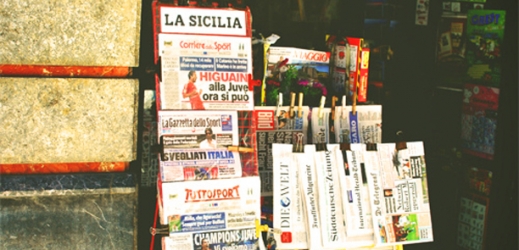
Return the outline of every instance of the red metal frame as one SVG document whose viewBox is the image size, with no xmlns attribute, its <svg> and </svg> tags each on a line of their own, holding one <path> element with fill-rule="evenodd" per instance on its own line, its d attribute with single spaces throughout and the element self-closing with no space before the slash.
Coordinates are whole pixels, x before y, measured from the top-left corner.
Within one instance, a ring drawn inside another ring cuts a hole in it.
<svg viewBox="0 0 519 250">
<path fill-rule="evenodd" d="M 4 64 L 0 66 L 0 76 L 41 76 L 64 77 L 103 77 L 124 78 L 132 75 L 133 70 L 131 67 L 109 66 L 63 66 L 55 65 L 51 66 L 39 65 L 18 65 Z"/>
</svg>

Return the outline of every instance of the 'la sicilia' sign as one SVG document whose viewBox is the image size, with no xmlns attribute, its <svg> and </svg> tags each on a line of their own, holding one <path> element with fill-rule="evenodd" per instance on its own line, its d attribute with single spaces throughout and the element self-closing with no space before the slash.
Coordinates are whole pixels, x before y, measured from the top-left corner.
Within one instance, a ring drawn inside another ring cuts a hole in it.
<svg viewBox="0 0 519 250">
<path fill-rule="evenodd" d="M 201 8 L 193 8 L 171 7 L 161 6 L 160 11 L 160 24 L 162 33 L 204 34 L 225 35 L 246 36 L 247 34 L 246 11 L 234 10 L 209 9 Z"/>
</svg>

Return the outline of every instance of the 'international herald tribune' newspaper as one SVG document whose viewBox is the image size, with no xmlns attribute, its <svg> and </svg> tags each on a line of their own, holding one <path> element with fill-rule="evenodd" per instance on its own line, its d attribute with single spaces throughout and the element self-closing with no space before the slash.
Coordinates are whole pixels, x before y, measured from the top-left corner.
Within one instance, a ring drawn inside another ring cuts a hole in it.
<svg viewBox="0 0 519 250">
<path fill-rule="evenodd" d="M 260 182 L 258 176 L 229 179 L 223 179 L 203 181 L 204 182 L 196 181 L 172 182 L 162 183 L 159 188 L 161 188 L 162 213 L 160 217 L 161 223 L 169 225 L 170 235 L 178 235 L 200 233 L 210 231 L 219 231 L 255 228 L 255 221 L 260 219 Z"/>
<path fill-rule="evenodd" d="M 301 116 L 299 116 L 299 107 L 294 107 L 293 117 L 289 113 L 289 107 L 256 107 L 254 112 L 256 119 L 256 124 L 258 164 L 259 173 L 262 183 L 262 196 L 269 196 L 273 195 L 272 189 L 273 187 L 273 162 L 272 143 L 293 144 L 299 133 L 303 133 L 303 144 L 306 144 L 308 124 L 309 107 L 303 105 L 301 112 Z"/>
<path fill-rule="evenodd" d="M 336 112 L 335 111 L 336 118 L 334 121 L 335 134 L 337 142 L 352 143 L 382 143 L 382 105 L 356 105 L 356 114 L 352 114 L 352 106 L 335 106 Z"/>
<path fill-rule="evenodd" d="M 375 240 L 377 245 L 384 245 L 417 243 L 433 241 L 432 225 L 428 194 L 426 171 L 423 142 L 407 142 L 407 148 L 398 150 L 393 143 L 376 144 L 376 149 L 368 149 L 364 153 L 372 211 Z"/>
<path fill-rule="evenodd" d="M 365 149 L 365 144 L 351 144 L 350 146 L 351 150 L 341 150 L 344 164 L 343 166 L 338 166 L 343 200 L 343 205 L 346 222 L 346 232 L 348 237 L 352 236 L 369 235 L 372 241 L 373 229 L 370 205 L 369 200 L 368 186 L 366 176 L 363 157 L 363 152 Z"/>
<path fill-rule="evenodd" d="M 161 58 L 161 68 L 160 97 L 161 109 L 191 109 L 202 110 L 206 109 L 217 110 L 253 110 L 253 93 L 249 91 L 248 74 L 252 73 L 251 37 L 237 37 L 205 36 L 170 34 L 159 34 L 159 54 Z"/>
<path fill-rule="evenodd" d="M 233 178 L 242 176 L 241 162 L 239 153 L 231 152 L 226 149 L 227 146 L 238 145 L 238 120 L 236 111 L 159 111 L 159 139 L 164 148 L 161 154 L 160 168 L 161 180 L 164 182 L 172 181 L 195 180 L 203 180 L 221 178 Z"/>
</svg>

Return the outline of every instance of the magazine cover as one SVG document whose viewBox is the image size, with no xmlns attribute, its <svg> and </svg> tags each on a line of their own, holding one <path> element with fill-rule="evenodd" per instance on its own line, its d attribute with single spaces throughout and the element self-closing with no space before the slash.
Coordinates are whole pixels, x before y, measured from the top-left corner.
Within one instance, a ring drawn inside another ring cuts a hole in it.
<svg viewBox="0 0 519 250">
<path fill-rule="evenodd" d="M 494 87 L 498 87 L 500 82 L 502 65 L 501 54 L 501 47 L 503 43 L 505 24 L 505 10 L 500 10 L 469 9 L 467 13 L 467 44 L 466 55 L 468 66 L 467 74 L 468 81 Z"/>
<path fill-rule="evenodd" d="M 290 103 L 290 92 L 300 93 L 301 91 L 304 95 L 303 105 L 313 107 L 319 105 L 319 97 L 328 95 L 327 84 L 329 72 L 329 53 L 322 51 L 309 50 L 289 47 L 279 47 L 271 46 L 268 51 L 268 62 L 266 75 L 267 89 L 267 105 L 274 107 L 277 103 L 279 93 L 283 93 L 283 103 L 286 104 Z"/>
<path fill-rule="evenodd" d="M 203 185 L 196 181 L 192 181 L 159 183 L 159 193 L 162 201 L 161 224 L 169 225 L 170 236 L 177 235 L 180 237 L 185 236 L 190 239 L 195 236 L 193 233 L 200 233 L 213 231 L 217 231 L 223 234 L 228 234 L 234 230 L 238 231 L 255 228 L 255 221 L 260 219 L 260 199 L 259 184 L 260 182 L 258 177 L 245 177 L 241 178 L 210 180 L 205 181 Z M 187 243 L 192 244 L 192 242 L 184 242 Z"/>
<path fill-rule="evenodd" d="M 160 177 L 163 182 L 173 181 L 194 180 L 203 180 L 219 178 L 233 178 L 242 176 L 242 171 L 240 157 L 239 153 L 228 151 L 227 147 L 233 145 L 238 145 L 238 120 L 236 111 L 197 111 L 193 112 L 181 111 L 168 111 L 162 110 L 158 112 L 159 116 L 158 121 L 158 132 L 159 140 L 163 146 L 163 151 L 160 157 Z"/>
<path fill-rule="evenodd" d="M 290 144 L 273 144 L 273 186 L 273 226 L 275 230 L 274 237 L 276 244 L 276 249 L 308 249 L 307 241 L 306 220 L 306 215 L 303 209 L 303 203 L 299 178 L 299 169 L 294 163 L 292 155 L 293 146 Z"/>
<path fill-rule="evenodd" d="M 302 107 L 301 116 L 299 116 L 299 107 L 294 107 L 294 114 L 290 117 L 289 107 L 255 107 L 254 115 L 256 116 L 256 123 L 258 166 L 259 174 L 262 181 L 262 196 L 272 196 L 273 181 L 272 176 L 273 163 L 272 144 L 274 143 L 291 144 L 299 133 L 303 133 L 303 143 L 306 145 L 308 125 L 309 107 L 305 106 Z"/>
<path fill-rule="evenodd" d="M 462 148 L 463 152 L 486 159 L 494 159 L 495 139 L 497 124 L 497 115 L 499 100 L 499 89 L 487 87 L 480 85 L 464 84 L 462 108 L 461 139 Z"/>
<path fill-rule="evenodd" d="M 335 106 L 336 116 L 334 120 L 335 136 L 337 142 L 346 143 L 382 143 L 382 105 L 357 105 L 355 116 L 352 112 L 352 106 Z"/>
<path fill-rule="evenodd" d="M 430 212 L 424 149 L 422 142 L 407 142 L 407 149 L 396 150 L 395 143 L 387 143 L 377 144 L 375 149 L 368 147 L 364 154 L 364 158 L 371 203 L 375 241 L 376 245 L 387 245 L 420 243 L 433 241 L 432 223 Z"/>
<path fill-rule="evenodd" d="M 195 35 L 159 34 L 159 54 L 161 58 L 161 70 L 160 97 L 161 109 L 228 110 L 253 110 L 254 103 L 252 90 L 249 92 L 248 75 L 252 73 L 251 37 L 199 36 Z"/>
</svg>

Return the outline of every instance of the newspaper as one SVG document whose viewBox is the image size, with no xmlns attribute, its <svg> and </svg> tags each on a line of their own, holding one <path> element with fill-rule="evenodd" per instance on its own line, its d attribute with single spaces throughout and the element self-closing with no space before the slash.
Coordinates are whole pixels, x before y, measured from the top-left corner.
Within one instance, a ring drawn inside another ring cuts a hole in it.
<svg viewBox="0 0 519 250">
<path fill-rule="evenodd" d="M 205 109 L 218 110 L 253 110 L 254 103 L 252 91 L 249 91 L 248 77 L 252 72 L 251 37 L 206 36 L 171 34 L 160 33 L 158 37 L 159 47 L 159 55 L 161 59 L 161 70 L 160 97 L 161 109 L 194 109 L 201 110 Z"/>
<path fill-rule="evenodd" d="M 344 215 L 346 219 L 346 233 L 348 237 L 357 236 L 366 236 L 365 245 L 373 244 L 373 229 L 366 174 L 363 157 L 363 152 L 365 149 L 365 144 L 350 144 L 351 150 L 341 150 L 344 164 L 342 168 L 339 164 L 338 167 L 343 200 Z M 339 145 L 335 143 L 334 147 L 339 147 Z M 359 241 L 361 238 L 355 238 Z"/>
<path fill-rule="evenodd" d="M 292 153 L 294 165 L 299 168 L 299 179 L 303 202 L 303 209 L 306 219 L 306 228 L 308 244 L 308 249 L 312 250 L 313 249 L 317 250 L 323 248 L 321 236 L 321 232 L 322 228 L 320 218 L 318 195 L 317 179 L 314 159 L 315 151 L 315 145 L 304 145 L 304 152 L 300 153 Z"/>
<path fill-rule="evenodd" d="M 308 123 L 309 107 L 303 105 L 302 110 L 301 117 L 299 117 L 299 108 L 294 106 L 295 116 L 290 119 L 289 111 L 289 107 L 256 107 L 254 112 L 256 117 L 256 123 L 258 166 L 259 174 L 262 181 L 262 196 L 272 196 L 273 180 L 272 174 L 273 175 L 272 169 L 273 164 L 272 145 L 274 143 L 292 144 L 298 133 L 303 133 L 303 143 L 306 143 L 308 127 Z"/>
<path fill-rule="evenodd" d="M 407 142 L 407 149 L 396 150 L 395 143 L 376 144 L 376 150 L 365 150 L 364 155 L 372 211 L 375 240 L 377 245 L 388 245 L 417 243 L 433 241 L 432 226 L 428 194 L 426 171 L 423 142 Z"/>
<path fill-rule="evenodd" d="M 356 108 L 356 114 L 352 114 L 352 106 L 336 106 L 335 109 L 336 110 L 335 115 L 336 115 L 334 124 L 336 140 L 337 142 L 352 143 L 382 143 L 382 105 L 358 105 Z"/>
<path fill-rule="evenodd" d="M 311 115 L 311 128 L 312 126 L 311 141 L 314 143 L 330 143 L 335 142 L 335 131 L 333 122 L 331 122 L 331 108 L 323 108 L 313 107 Z"/>
<path fill-rule="evenodd" d="M 298 180 L 299 178 L 299 168 L 295 166 L 292 156 L 292 144 L 273 144 L 273 178 L 274 181 L 273 186 L 273 225 L 275 230 L 279 230 L 279 233 L 275 233 L 274 238 L 276 243 L 276 249 L 308 249 L 307 241 L 306 220 L 306 215 L 303 209 L 303 204 L 300 185 Z"/>
<path fill-rule="evenodd" d="M 194 180 L 203 180 L 219 178 L 233 178 L 242 176 L 241 162 L 239 153 L 229 151 L 225 148 L 232 145 L 238 145 L 238 116 L 236 111 L 198 111 L 194 112 L 178 111 L 164 111 L 159 111 L 158 126 L 158 132 L 159 140 L 165 149 L 161 152 L 160 171 L 160 175 L 163 182 L 173 181 Z"/>
<path fill-rule="evenodd" d="M 165 148 L 163 158 L 160 164 L 160 171 L 162 182 L 192 180 L 203 180 L 225 178 L 236 178 L 242 176 L 241 162 L 239 153 L 226 150 L 211 150 L 189 149 L 169 149 Z"/>
<path fill-rule="evenodd" d="M 339 161 L 340 151 L 336 147 L 332 147 L 325 151 L 317 151 L 315 154 L 315 166 L 317 174 L 318 197 L 321 226 L 321 235 L 323 246 L 323 248 L 343 248 L 346 242 L 345 223 L 345 219 L 343 216 L 342 198 L 338 172 L 336 166 L 339 164 L 344 164 Z"/>
<path fill-rule="evenodd" d="M 258 241 L 255 232 L 256 220 L 260 220 L 260 181 L 258 177 L 245 177 L 230 179 L 208 180 L 202 185 L 196 181 L 192 181 L 161 183 L 158 190 L 161 196 L 162 206 L 160 219 L 161 223 L 169 225 L 170 239 L 175 244 L 169 244 L 167 249 L 200 249 L 205 240 L 211 249 L 254 249 Z"/>
</svg>

